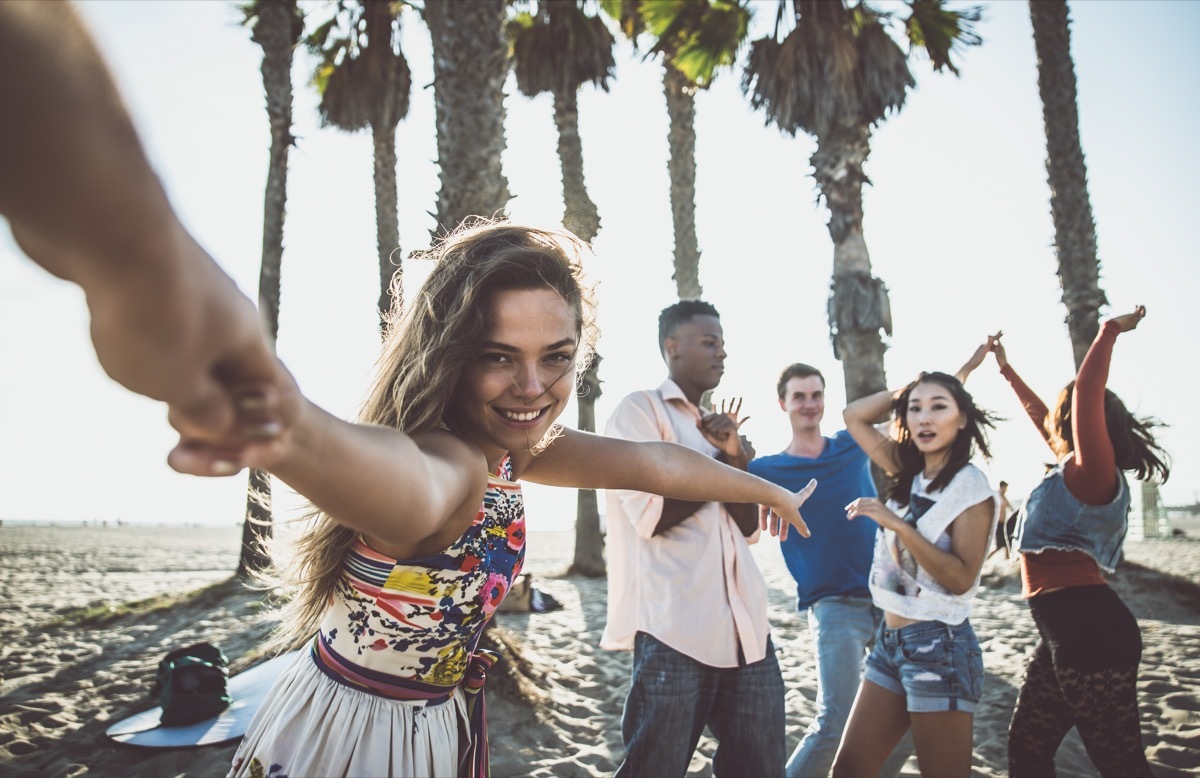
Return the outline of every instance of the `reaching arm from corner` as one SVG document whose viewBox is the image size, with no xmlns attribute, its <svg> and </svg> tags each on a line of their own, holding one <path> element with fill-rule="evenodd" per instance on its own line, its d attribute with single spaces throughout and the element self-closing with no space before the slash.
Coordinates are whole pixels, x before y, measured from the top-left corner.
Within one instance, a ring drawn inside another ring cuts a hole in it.
<svg viewBox="0 0 1200 778">
<path fill-rule="evenodd" d="M 254 426 L 259 436 L 272 434 L 279 423 L 271 411 L 292 385 L 265 338 L 255 306 L 183 228 L 147 158 L 103 59 L 72 7 L 68 3 L 4 2 L 0 4 L 0 70 L 21 76 L 0 79 L 0 102 L 14 120 L 0 121 L 0 209 L 21 249 L 47 271 L 82 287 L 91 315 L 91 336 L 99 362 L 110 377 L 132 391 L 171 404 L 172 423 L 185 435 L 228 437 L 238 422 L 237 404 L 244 401 L 255 406 Z"/>
</svg>

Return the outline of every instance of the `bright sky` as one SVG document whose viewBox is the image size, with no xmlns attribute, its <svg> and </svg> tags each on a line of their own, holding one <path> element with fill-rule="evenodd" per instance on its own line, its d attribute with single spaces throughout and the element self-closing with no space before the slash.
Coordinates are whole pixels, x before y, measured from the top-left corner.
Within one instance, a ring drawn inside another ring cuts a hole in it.
<svg viewBox="0 0 1200 778">
<path fill-rule="evenodd" d="M 962 78 L 934 74 L 923 60 L 912 64 L 918 85 L 903 110 L 877 129 L 866 173 L 865 230 L 875 272 L 890 287 L 895 329 L 885 361 L 890 385 L 902 385 L 923 369 L 955 370 L 987 333 L 1003 328 L 1011 362 L 1048 403 L 1074 372 L 1055 265 L 1035 56 L 1026 3 L 992 2 L 979 29 L 986 43 L 959 56 Z M 1071 4 L 1082 135 L 1110 314 L 1146 304 L 1149 318 L 1117 344 L 1110 385 L 1136 411 L 1171 423 L 1161 438 L 1176 460 L 1172 478 L 1162 491 L 1167 504 L 1192 503 L 1200 490 L 1200 422 L 1192 405 L 1194 305 L 1200 290 L 1200 252 L 1190 231 L 1200 178 L 1200 155 L 1192 134 L 1200 122 L 1192 85 L 1200 71 L 1200 51 L 1190 38 L 1200 21 L 1196 2 L 1077 2 Z M 0 247 L 0 518 L 233 523 L 244 514 L 245 475 L 212 481 L 179 476 L 164 465 L 173 437 L 161 406 L 127 393 L 102 375 L 91 349 L 82 295 L 21 257 L 3 230 Z M 793 360 L 816 364 L 828 378 L 827 435 L 839 429 L 844 388 L 825 322 L 833 250 L 810 174 L 811 138 L 787 138 L 750 110 L 735 73 L 725 73 L 697 99 L 698 221 L 704 294 L 722 313 L 730 357 L 718 397 L 744 396 L 745 430 L 761 454 L 784 448 L 789 426 L 773 395 L 778 372 Z M 250 296 L 256 299 L 268 135 L 259 65 L 262 57 L 230 2 L 145 3 L 94 1 L 80 5 L 118 79 L 151 157 L 186 224 Z M 291 155 L 279 351 L 309 396 L 337 415 L 354 416 L 378 349 L 374 309 L 377 283 L 370 137 L 320 129 L 308 80 L 312 62 L 300 55 L 294 71 L 297 146 Z M 604 394 L 597 408 L 600 425 L 625 393 L 659 384 L 666 374 L 656 347 L 656 314 L 674 299 L 665 110 L 658 63 L 642 61 L 623 44 L 611 93 L 586 88 L 579 100 L 588 187 L 603 219 L 592 270 L 600 285 Z M 404 253 L 427 247 L 438 185 L 428 35 L 419 18 L 408 16 L 402 45 L 413 72 L 412 109 L 398 131 L 401 245 Z M 562 210 L 551 101 L 523 98 L 509 81 L 506 168 L 514 220 L 556 225 Z M 968 383 L 979 403 L 1010 419 L 993 434 L 992 481 L 1006 479 L 1021 498 L 1038 480 L 1048 453 L 990 360 Z M 574 520 L 574 492 L 527 486 L 532 528 L 568 529 Z M 759 29 L 770 28 L 774 2 L 756 6 Z"/>
</svg>

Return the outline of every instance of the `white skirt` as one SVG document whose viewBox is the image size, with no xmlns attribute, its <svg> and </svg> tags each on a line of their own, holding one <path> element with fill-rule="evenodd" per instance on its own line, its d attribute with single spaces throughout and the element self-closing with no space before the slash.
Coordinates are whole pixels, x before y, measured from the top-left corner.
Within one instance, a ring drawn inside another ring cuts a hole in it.
<svg viewBox="0 0 1200 778">
<path fill-rule="evenodd" d="M 326 676 L 314 663 L 308 651 L 302 651 L 296 662 L 282 673 L 260 707 L 236 753 L 227 778 L 270 778 L 277 775 L 295 778 L 455 776 L 458 772 L 460 727 L 467 721 L 465 693 L 459 688 L 447 703 L 427 707 L 423 701 L 394 700 L 365 692 L 337 682 Z"/>
</svg>

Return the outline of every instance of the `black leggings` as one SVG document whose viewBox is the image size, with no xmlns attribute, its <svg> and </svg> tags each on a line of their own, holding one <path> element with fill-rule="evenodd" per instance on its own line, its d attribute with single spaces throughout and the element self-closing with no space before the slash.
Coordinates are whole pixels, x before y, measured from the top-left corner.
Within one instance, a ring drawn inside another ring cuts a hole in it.
<svg viewBox="0 0 1200 778">
<path fill-rule="evenodd" d="M 1072 726 L 1076 726 L 1087 752 L 1102 776 L 1151 776 L 1141 739 L 1136 693 L 1137 670 L 1142 650 L 1140 630 L 1133 615 L 1112 589 L 1103 584 L 1062 589 L 1030 598 L 1030 608 L 1040 636 L 1020 690 L 1008 735 L 1009 774 L 1013 778 L 1028 776 L 1055 776 L 1054 757 L 1062 741 Z"/>
</svg>

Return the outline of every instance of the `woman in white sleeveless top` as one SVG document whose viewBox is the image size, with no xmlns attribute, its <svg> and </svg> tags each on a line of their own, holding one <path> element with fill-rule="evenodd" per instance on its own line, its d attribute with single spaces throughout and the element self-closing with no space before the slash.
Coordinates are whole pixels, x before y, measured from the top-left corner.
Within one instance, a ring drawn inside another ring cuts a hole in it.
<svg viewBox="0 0 1200 778">
<path fill-rule="evenodd" d="M 883 391 L 851 403 L 843 412 L 847 429 L 872 460 L 892 477 L 887 502 L 863 496 L 846 507 L 849 520 L 868 518 L 879 525 L 869 584 L 875 604 L 885 613 L 833 767 L 833 776 L 877 775 L 896 743 L 910 728 L 922 775 L 968 776 L 971 768 L 973 713 L 982 691 L 983 667 L 980 647 L 968 617 L 998 513 L 999 500 L 981 471 L 969 463 L 976 449 L 988 456 L 985 428 L 993 425 L 990 414 L 977 408 L 959 379 L 943 373 L 924 373 L 898 392 Z M 894 417 L 890 437 L 873 426 L 890 408 Z"/>
</svg>

